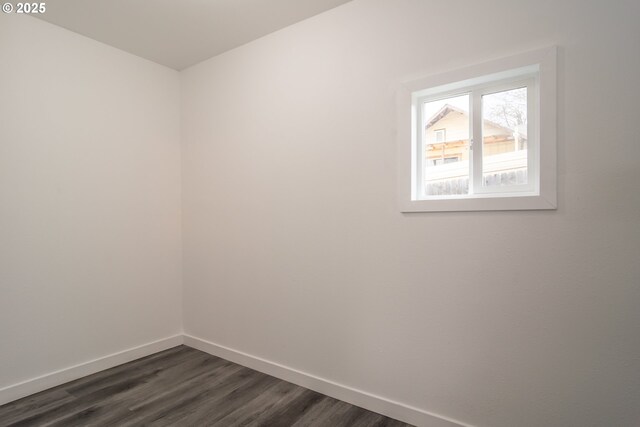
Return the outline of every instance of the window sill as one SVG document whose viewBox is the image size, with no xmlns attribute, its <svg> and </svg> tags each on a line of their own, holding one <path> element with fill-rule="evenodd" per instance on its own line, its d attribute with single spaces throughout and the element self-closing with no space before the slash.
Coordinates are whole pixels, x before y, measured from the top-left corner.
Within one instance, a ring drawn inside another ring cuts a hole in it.
<svg viewBox="0 0 640 427">
<path fill-rule="evenodd" d="M 402 213 L 419 212 L 440 212 L 463 211 L 489 211 L 512 210 L 552 210 L 557 208 L 557 204 L 555 199 L 548 199 L 538 195 L 525 195 L 515 196 L 511 194 L 506 194 L 501 196 L 495 195 L 433 199 L 423 200 L 410 200 L 400 201 L 400 209 Z"/>
</svg>

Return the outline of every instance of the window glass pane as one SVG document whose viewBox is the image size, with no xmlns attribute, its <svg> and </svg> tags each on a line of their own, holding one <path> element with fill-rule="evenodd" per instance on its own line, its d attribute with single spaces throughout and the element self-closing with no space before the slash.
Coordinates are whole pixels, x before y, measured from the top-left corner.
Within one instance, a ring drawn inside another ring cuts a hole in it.
<svg viewBox="0 0 640 427">
<path fill-rule="evenodd" d="M 450 195 L 469 194 L 469 135 L 470 125 L 469 106 L 470 102 L 468 94 L 431 102 L 425 102 L 423 106 L 424 139 L 423 150 L 423 171 L 425 195 Z"/>
<path fill-rule="evenodd" d="M 527 158 L 527 91 L 526 87 L 486 95 L 482 96 L 482 101 L 483 185 L 488 186 L 522 185 L 528 183 Z"/>
</svg>

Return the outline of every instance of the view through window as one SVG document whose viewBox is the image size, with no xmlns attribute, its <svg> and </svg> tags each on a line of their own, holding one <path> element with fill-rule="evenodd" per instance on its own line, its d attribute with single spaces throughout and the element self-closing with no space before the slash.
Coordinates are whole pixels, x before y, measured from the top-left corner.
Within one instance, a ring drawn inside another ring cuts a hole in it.
<svg viewBox="0 0 640 427">
<path fill-rule="evenodd" d="M 442 195 L 469 194 L 469 139 L 470 129 L 469 108 L 470 96 L 466 95 L 458 96 L 424 103 L 423 107 L 424 133 L 424 187 L 426 195 Z"/>
<path fill-rule="evenodd" d="M 422 107 L 424 128 L 423 132 L 424 150 L 423 175 L 424 183 L 423 187 L 426 196 L 451 195 L 463 195 L 469 193 L 470 161 L 470 132 L 472 120 L 470 113 L 470 94 L 424 102 Z M 481 105 L 482 127 L 482 187 L 494 187 L 528 184 L 527 157 L 527 88 L 523 87 L 482 95 Z"/>
<path fill-rule="evenodd" d="M 527 89 L 525 87 L 483 95 L 482 100 L 482 132 L 483 154 L 483 185 L 487 187 L 495 186 L 518 185 L 527 184 Z"/>
</svg>

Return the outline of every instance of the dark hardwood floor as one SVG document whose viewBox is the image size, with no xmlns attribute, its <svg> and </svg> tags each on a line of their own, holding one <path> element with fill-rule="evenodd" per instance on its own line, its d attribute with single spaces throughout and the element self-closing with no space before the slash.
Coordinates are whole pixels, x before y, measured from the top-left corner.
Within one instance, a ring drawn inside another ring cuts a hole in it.
<svg viewBox="0 0 640 427">
<path fill-rule="evenodd" d="M 406 424 L 326 396 L 185 346 L 179 346 L 42 392 L 10 403 L 0 407 L 0 426 L 138 426 L 143 425 L 166 426 L 353 426 L 402 427 Z"/>
</svg>

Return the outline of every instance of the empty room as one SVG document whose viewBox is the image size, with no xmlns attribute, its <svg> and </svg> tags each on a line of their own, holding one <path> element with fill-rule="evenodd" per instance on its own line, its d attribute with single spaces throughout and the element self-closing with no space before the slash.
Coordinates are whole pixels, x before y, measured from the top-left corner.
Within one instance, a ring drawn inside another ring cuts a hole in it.
<svg viewBox="0 0 640 427">
<path fill-rule="evenodd" d="M 2 0 L 0 18 L 0 426 L 565 427 L 640 427 L 640 129 L 640 3 L 636 0 L 458 0 L 52 0 L 34 3 Z"/>
</svg>

